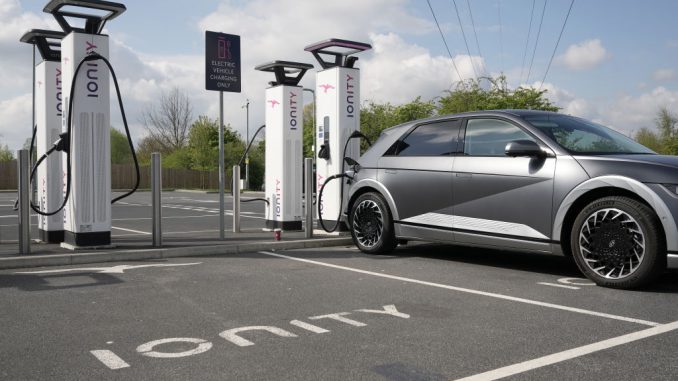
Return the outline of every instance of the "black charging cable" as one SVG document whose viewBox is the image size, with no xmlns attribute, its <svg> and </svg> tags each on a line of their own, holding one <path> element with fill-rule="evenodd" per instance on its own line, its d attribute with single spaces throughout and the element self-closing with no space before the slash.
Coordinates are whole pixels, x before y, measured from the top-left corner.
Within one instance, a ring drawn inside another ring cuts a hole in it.
<svg viewBox="0 0 678 381">
<path fill-rule="evenodd" d="M 62 203 L 55 211 L 49 212 L 42 211 L 31 201 L 31 207 L 33 211 L 42 216 L 51 216 L 56 214 L 63 210 L 70 196 L 71 186 L 71 158 L 70 151 L 71 141 L 73 137 L 72 130 L 73 101 L 78 74 L 84 64 L 91 61 L 102 60 L 107 66 L 113 78 L 124 126 L 136 169 L 136 181 L 132 190 L 112 200 L 112 204 L 134 193 L 138 188 L 140 181 L 140 171 L 137 157 L 134 148 L 125 113 L 120 90 L 116 74 L 109 60 L 94 51 L 82 59 L 79 63 L 74 72 L 69 97 L 67 125 L 67 132 L 60 134 L 60 138 L 46 153 L 41 156 L 32 169 L 30 179 L 32 184 L 38 166 L 51 154 L 56 151 L 60 151 L 65 153 L 67 166 L 66 171 L 66 189 Z"/>
<path fill-rule="evenodd" d="M 260 131 L 266 127 L 266 125 L 261 125 L 256 131 L 248 144 L 244 153 L 240 159 L 237 166 L 241 166 L 243 162 L 247 156 L 256 137 L 259 133 Z M 268 205 L 270 205 L 270 201 L 265 198 L 251 198 L 253 199 L 244 200 L 240 200 L 241 203 L 251 202 L 258 201 L 262 201 L 266 203 Z M 234 190 L 232 189 L 231 190 L 233 195 Z"/>
<path fill-rule="evenodd" d="M 348 138 L 343 149 L 341 172 L 338 174 L 333 175 L 327 178 L 321 187 L 317 197 L 318 221 L 323 230 L 329 233 L 335 232 L 338 228 L 341 222 L 343 203 L 344 190 L 343 181 L 340 188 L 340 201 L 337 219 L 333 228 L 329 230 L 325 225 L 322 216 L 322 196 L 325 186 L 331 181 L 338 179 L 347 178 L 351 179 L 353 178 L 345 173 L 345 165 L 349 158 L 354 167 L 357 167 L 357 162 L 346 156 L 346 151 L 350 141 L 355 138 L 361 138 L 366 140 L 370 147 L 372 144 L 368 137 L 359 131 L 355 130 Z"/>
</svg>

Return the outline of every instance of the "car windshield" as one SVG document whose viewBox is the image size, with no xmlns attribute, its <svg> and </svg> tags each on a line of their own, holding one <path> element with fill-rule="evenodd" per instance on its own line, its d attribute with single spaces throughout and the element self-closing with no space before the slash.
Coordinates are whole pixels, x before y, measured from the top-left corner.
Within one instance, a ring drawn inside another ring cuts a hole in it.
<svg viewBox="0 0 678 381">
<path fill-rule="evenodd" d="M 655 152 L 624 135 L 604 126 L 582 119 L 564 115 L 530 115 L 522 118 L 543 132 L 572 154 L 598 155 L 613 154 L 655 154 Z"/>
</svg>

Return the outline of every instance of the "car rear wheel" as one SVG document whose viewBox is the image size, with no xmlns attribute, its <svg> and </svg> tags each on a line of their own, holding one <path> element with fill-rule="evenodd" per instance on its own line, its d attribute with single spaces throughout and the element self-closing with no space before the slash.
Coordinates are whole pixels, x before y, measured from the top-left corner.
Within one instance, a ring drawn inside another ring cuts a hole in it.
<svg viewBox="0 0 678 381">
<path fill-rule="evenodd" d="M 394 234 L 393 221 L 390 211 L 383 197 L 377 193 L 370 192 L 362 195 L 354 202 L 350 212 L 350 227 L 353 241 L 358 248 L 365 253 L 380 254 L 384 254 L 392 251 L 397 245 L 397 241 Z"/>
<path fill-rule="evenodd" d="M 637 288 L 650 282 L 660 275 L 666 266 L 666 249 L 659 221 L 654 211 L 644 204 L 627 197 L 612 196 L 599 199 L 586 206 L 575 219 L 572 229 L 570 243 L 573 255 L 579 269 L 590 279 L 600 286 L 625 289 Z"/>
</svg>

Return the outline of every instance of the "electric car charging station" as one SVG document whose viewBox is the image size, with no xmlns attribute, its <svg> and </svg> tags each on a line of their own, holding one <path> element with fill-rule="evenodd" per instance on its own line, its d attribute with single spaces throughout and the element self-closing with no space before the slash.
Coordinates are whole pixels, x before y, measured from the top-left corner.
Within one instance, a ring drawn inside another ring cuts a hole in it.
<svg viewBox="0 0 678 381">
<path fill-rule="evenodd" d="M 266 142 L 265 155 L 265 194 L 267 200 L 265 218 L 266 229 L 281 229 L 285 231 L 295 231 L 302 230 L 302 190 L 303 174 L 302 170 L 303 132 L 303 88 L 298 85 L 306 71 L 313 68 L 311 64 L 283 61 L 276 61 L 256 66 L 255 70 L 275 73 L 275 79 L 266 90 L 265 123 L 266 127 L 265 138 Z"/>
<path fill-rule="evenodd" d="M 323 190 L 322 198 L 318 198 L 317 218 L 325 221 L 323 225 L 328 231 L 347 230 L 346 221 L 342 221 L 342 206 L 346 203 L 347 192 L 342 192 L 344 184 L 343 180 L 325 184 L 329 177 L 344 173 L 344 157 L 358 157 L 360 153 L 359 141 L 353 138 L 352 134 L 360 129 L 360 70 L 354 66 L 358 59 L 355 54 L 371 49 L 371 45 L 365 43 L 336 39 L 330 39 L 307 46 L 304 50 L 312 53 L 322 68 L 316 75 L 316 116 L 317 130 L 315 136 L 318 155 L 316 162 L 316 185 L 319 193 Z"/>
<path fill-rule="evenodd" d="M 34 67 L 35 73 L 34 93 L 35 97 L 34 110 L 35 114 L 34 139 L 38 157 L 43 156 L 59 138 L 61 132 L 63 108 L 62 78 L 60 45 L 65 33 L 56 31 L 42 30 L 31 30 L 23 35 L 20 41 L 26 43 L 34 45 L 41 55 L 42 61 Z M 45 159 L 45 164 L 37 168 L 37 191 L 38 207 L 42 210 L 54 210 L 62 204 L 63 198 L 62 164 L 61 158 L 55 155 Z M 63 241 L 64 234 L 63 219 L 63 213 L 60 212 L 52 215 L 40 215 L 38 219 L 39 238 L 42 242 L 51 243 L 59 243 Z"/>
<path fill-rule="evenodd" d="M 51 0 L 43 10 L 52 14 L 67 35 L 62 39 L 61 50 L 63 94 L 68 94 L 64 99 L 63 132 L 68 132 L 70 157 L 64 158 L 63 167 L 68 171 L 64 175 L 70 183 L 70 196 L 66 203 L 64 218 L 64 246 L 73 248 L 110 245 L 111 241 L 110 105 L 109 82 L 109 70 L 97 59 L 85 61 L 85 57 L 94 57 L 94 54 L 107 59 L 109 54 L 107 35 L 101 34 L 105 23 L 127 10 L 123 4 L 100 1 L 83 1 Z M 84 28 L 75 27 L 68 22 L 73 18 L 86 20 Z M 88 13 L 76 13 L 69 9 L 74 7 Z"/>
</svg>

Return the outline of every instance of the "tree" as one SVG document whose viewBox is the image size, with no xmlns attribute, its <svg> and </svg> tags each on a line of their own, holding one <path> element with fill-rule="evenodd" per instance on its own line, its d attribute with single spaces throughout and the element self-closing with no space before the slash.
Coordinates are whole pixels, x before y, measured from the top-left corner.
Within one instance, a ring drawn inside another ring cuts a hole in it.
<svg viewBox="0 0 678 381">
<path fill-rule="evenodd" d="M 111 164 L 124 164 L 132 162 L 132 155 L 128 143 L 127 136 L 123 134 L 118 130 L 112 127 L 111 126 L 110 133 Z"/>
<path fill-rule="evenodd" d="M 659 135 L 647 127 L 643 127 L 634 135 L 634 139 L 639 143 L 659 153 L 663 151 L 663 147 L 662 140 Z"/>
<path fill-rule="evenodd" d="M 304 157 L 314 157 L 315 153 L 313 149 L 315 144 L 315 134 L 314 117 L 313 113 L 314 109 L 314 104 L 312 102 L 304 106 L 303 111 L 303 154 Z"/>
<path fill-rule="evenodd" d="M 544 95 L 548 90 L 538 90 L 530 87 L 526 88 L 520 87 L 514 90 L 508 88 L 506 77 L 502 75 L 496 78 L 482 78 L 478 80 L 469 79 L 458 84 L 455 90 L 449 91 L 439 99 L 439 114 L 452 114 L 470 111 L 504 109 L 529 109 L 551 111 L 558 111 L 559 107 L 555 106 Z M 480 86 L 480 80 L 485 79 L 491 84 L 487 89 Z"/>
<path fill-rule="evenodd" d="M 218 154 L 219 137 L 218 122 L 210 120 L 207 116 L 200 116 L 197 121 L 192 124 L 188 139 L 188 148 L 192 157 L 194 168 L 202 170 L 213 170 L 218 168 Z M 230 126 L 227 128 L 230 130 Z"/>
<path fill-rule="evenodd" d="M 162 92 L 157 105 L 153 104 L 149 105 L 142 113 L 142 121 L 151 138 L 161 145 L 163 149 L 163 153 L 168 153 L 183 147 L 186 145 L 191 124 L 192 118 L 192 106 L 188 97 L 176 87 L 168 93 Z"/>
<path fill-rule="evenodd" d="M 435 115 L 436 107 L 433 101 L 421 101 L 421 97 L 417 97 L 413 101 L 398 106 L 394 106 L 389 103 L 382 104 L 370 101 L 363 105 L 361 109 L 361 132 L 366 135 L 371 142 L 375 141 L 384 129 L 414 120 L 425 118 Z M 363 140 L 361 143 L 361 152 L 367 150 L 367 142 Z"/>
<path fill-rule="evenodd" d="M 150 163 L 152 153 L 157 152 L 164 154 L 170 154 L 169 150 L 166 150 L 160 141 L 157 140 L 157 138 L 150 136 L 146 136 L 140 140 L 137 144 L 136 151 L 138 160 L 140 164 L 147 165 Z"/>
<path fill-rule="evenodd" d="M 7 145 L 1 145 L 0 143 L 0 162 L 8 162 L 14 160 L 14 156 L 12 152 Z"/>
</svg>

